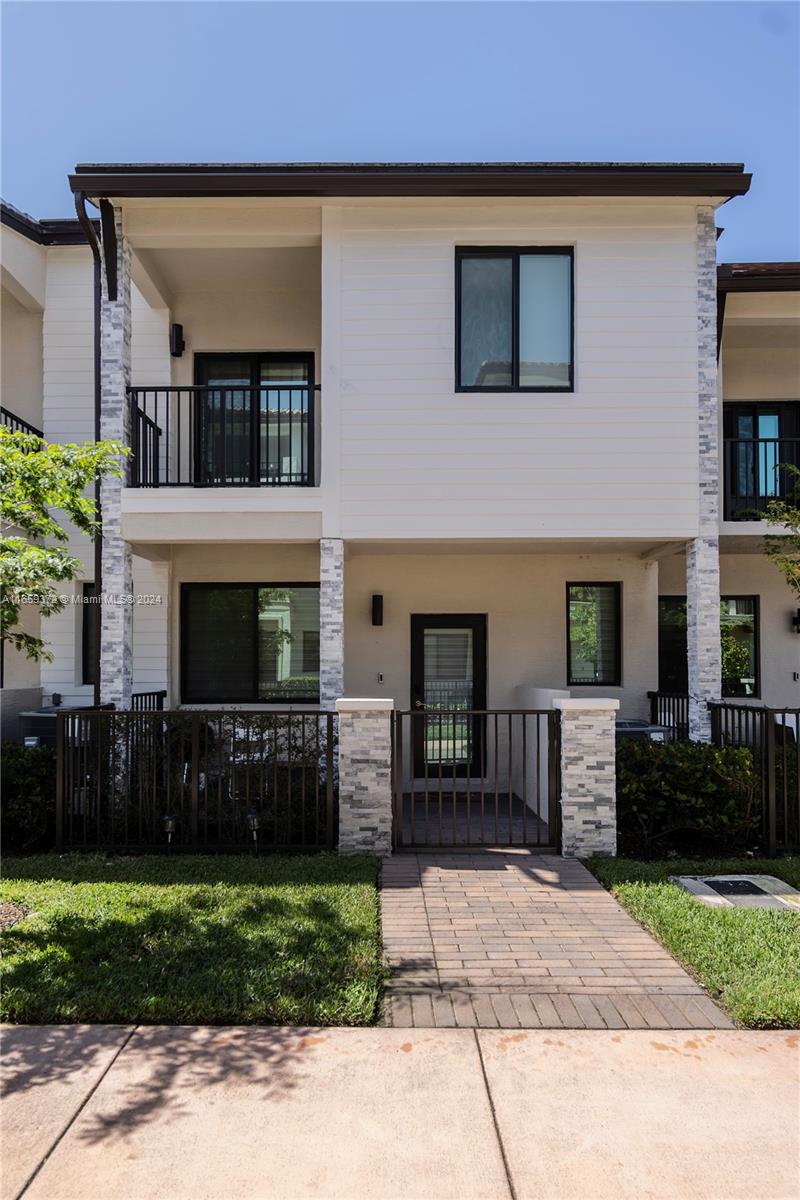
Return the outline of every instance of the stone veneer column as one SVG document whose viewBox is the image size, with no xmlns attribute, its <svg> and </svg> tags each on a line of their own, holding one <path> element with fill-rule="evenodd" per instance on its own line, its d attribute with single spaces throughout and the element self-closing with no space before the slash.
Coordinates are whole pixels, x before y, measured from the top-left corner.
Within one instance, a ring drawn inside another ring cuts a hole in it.
<svg viewBox="0 0 800 1200">
<path fill-rule="evenodd" d="M 132 566 L 130 550 L 122 535 L 122 492 L 125 482 L 123 478 L 103 478 L 100 490 L 102 513 L 102 592 L 100 627 L 100 703 L 112 702 L 119 708 L 130 708 L 132 685 L 133 606 L 121 600 L 132 595 Z M 101 437 L 130 445 L 129 412 L 126 389 L 130 381 L 131 336 L 130 249 L 123 232 L 122 216 L 119 210 L 115 210 L 118 288 L 117 301 L 109 301 L 105 274 L 102 270 L 101 328 Z"/>
<path fill-rule="evenodd" d="M 614 856 L 617 845 L 616 798 L 616 750 L 615 717 L 620 701 L 608 699 L 555 699 L 552 704 L 561 714 L 561 839 L 563 856 L 583 858 L 593 855 Z"/>
<path fill-rule="evenodd" d="M 342 539 L 324 538 L 320 542 L 320 704 L 322 709 L 331 710 L 344 691 L 344 545 Z"/>
<path fill-rule="evenodd" d="M 719 431 L 716 308 L 716 234 L 714 209 L 704 206 L 697 209 L 698 443 L 699 457 L 699 517 L 698 536 L 688 544 L 686 559 L 688 686 L 689 698 L 689 735 L 692 740 L 709 742 L 711 738 L 711 720 L 707 703 L 721 697 L 721 681 L 719 543 Z"/>
<path fill-rule="evenodd" d="M 334 702 L 339 718 L 339 854 L 369 854 L 383 856 L 391 854 L 392 842 L 391 715 L 394 705 L 390 699 L 338 699 Z"/>
</svg>

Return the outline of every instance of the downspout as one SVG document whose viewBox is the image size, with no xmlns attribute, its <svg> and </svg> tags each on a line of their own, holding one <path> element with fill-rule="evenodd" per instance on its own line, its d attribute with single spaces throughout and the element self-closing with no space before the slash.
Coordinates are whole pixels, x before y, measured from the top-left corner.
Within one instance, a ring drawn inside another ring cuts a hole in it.
<svg viewBox="0 0 800 1200">
<path fill-rule="evenodd" d="M 78 220 L 85 234 L 93 256 L 94 298 L 94 433 L 95 441 L 101 441 L 101 339 L 100 334 L 101 312 L 101 253 L 94 227 L 86 211 L 86 194 L 78 191 L 75 195 L 75 206 Z M 94 572 L 96 603 L 102 606 L 102 512 L 100 478 L 95 481 L 95 501 L 97 518 L 100 524 L 100 531 L 94 542 Z M 94 706 L 99 707 L 101 697 L 100 682 L 101 639 L 99 633 L 96 638 L 94 672 Z M 99 628 L 103 627 L 100 608 L 98 614 Z"/>
</svg>

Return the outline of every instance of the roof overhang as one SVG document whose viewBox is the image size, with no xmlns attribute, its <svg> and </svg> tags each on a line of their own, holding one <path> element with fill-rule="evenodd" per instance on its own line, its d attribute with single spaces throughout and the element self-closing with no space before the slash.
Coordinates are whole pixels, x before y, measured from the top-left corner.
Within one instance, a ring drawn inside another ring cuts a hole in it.
<svg viewBox="0 0 800 1200">
<path fill-rule="evenodd" d="M 2 200 L 0 204 L 0 223 L 39 245 L 48 246 L 71 245 L 85 245 L 87 241 L 86 234 L 77 219 L 53 219 L 37 220 Z"/>
<path fill-rule="evenodd" d="M 262 197 L 443 196 L 499 197 L 516 196 L 714 197 L 722 200 L 747 193 L 751 179 L 742 164 L 668 163 L 521 163 L 263 164 L 79 164 L 69 179 L 73 192 L 82 192 L 91 197 L 185 197 L 258 196 Z"/>
<path fill-rule="evenodd" d="M 736 292 L 765 292 L 800 291 L 800 262 L 765 262 L 759 263 L 749 262 L 745 263 L 719 264 L 717 272 L 718 292 L 725 294 Z"/>
</svg>

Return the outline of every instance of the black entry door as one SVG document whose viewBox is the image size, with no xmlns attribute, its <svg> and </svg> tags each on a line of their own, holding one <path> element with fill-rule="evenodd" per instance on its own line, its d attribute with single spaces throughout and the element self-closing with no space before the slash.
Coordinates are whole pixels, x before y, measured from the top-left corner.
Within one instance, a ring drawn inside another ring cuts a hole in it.
<svg viewBox="0 0 800 1200">
<path fill-rule="evenodd" d="M 435 775 L 452 776 L 481 775 L 483 771 L 485 720 L 475 713 L 486 709 L 486 616 L 481 614 L 411 615 L 411 698 L 414 750 L 414 771 L 416 777 Z"/>
</svg>

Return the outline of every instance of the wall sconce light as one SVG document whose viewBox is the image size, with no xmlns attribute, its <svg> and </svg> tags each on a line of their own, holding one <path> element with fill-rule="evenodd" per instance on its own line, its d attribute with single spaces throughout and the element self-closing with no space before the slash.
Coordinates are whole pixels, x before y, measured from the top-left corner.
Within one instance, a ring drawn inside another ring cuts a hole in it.
<svg viewBox="0 0 800 1200">
<path fill-rule="evenodd" d="M 383 626 L 383 598 L 382 594 L 373 594 L 371 601 L 371 620 L 373 626 Z"/>
<path fill-rule="evenodd" d="M 791 622 L 794 632 L 800 634 L 800 608 L 798 608 L 795 613 L 791 618 Z"/>
<path fill-rule="evenodd" d="M 183 335 L 183 328 L 182 324 L 176 323 L 171 323 L 170 328 L 169 337 L 170 353 L 172 357 L 181 357 L 185 347 L 185 343 Z"/>
<path fill-rule="evenodd" d="M 172 838 L 177 826 L 177 818 L 173 815 L 164 815 L 163 822 L 164 831 L 167 836 L 167 849 L 170 853 L 172 846 Z"/>
<path fill-rule="evenodd" d="M 258 834 L 260 827 L 260 816 L 254 809 L 250 809 L 246 815 L 246 822 L 248 830 L 252 835 L 253 843 L 253 852 L 258 855 Z"/>
</svg>

